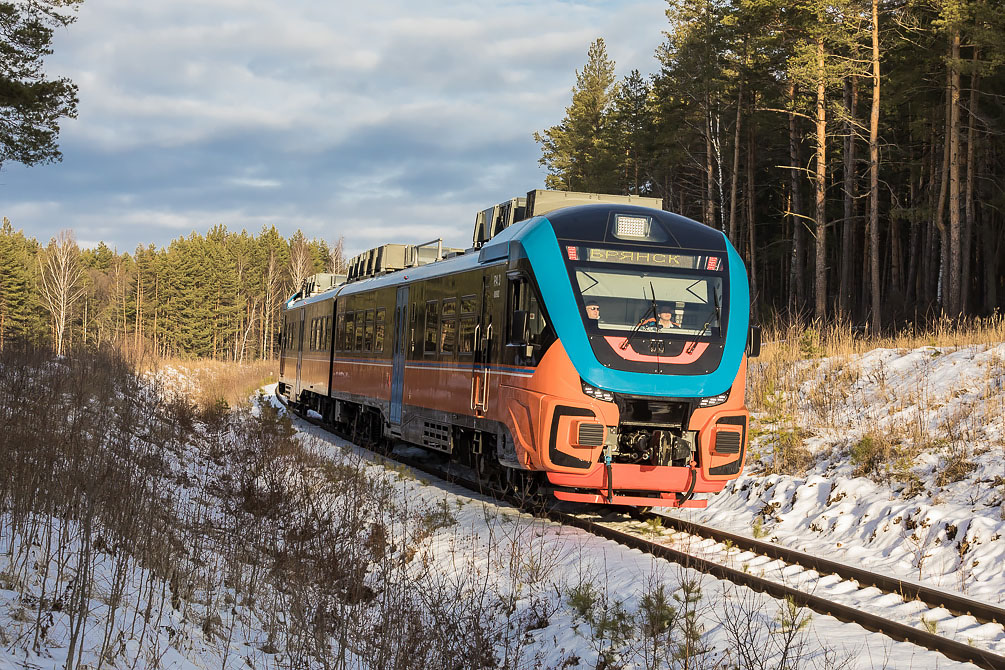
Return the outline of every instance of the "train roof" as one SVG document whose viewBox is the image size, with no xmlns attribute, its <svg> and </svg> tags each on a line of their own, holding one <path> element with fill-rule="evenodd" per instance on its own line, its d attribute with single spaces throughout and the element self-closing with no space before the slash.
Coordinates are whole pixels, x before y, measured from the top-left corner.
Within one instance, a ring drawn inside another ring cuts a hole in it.
<svg viewBox="0 0 1005 670">
<path fill-rule="evenodd" d="M 726 240 L 722 232 L 686 217 L 656 209 L 629 204 L 598 203 L 578 205 L 559 209 L 512 224 L 487 241 L 480 249 L 470 249 L 460 254 L 425 264 L 347 282 L 308 298 L 288 301 L 287 308 L 301 307 L 335 297 L 383 287 L 466 271 L 482 265 L 503 261 L 509 258 L 511 243 L 519 240 L 541 220 L 549 222 L 558 238 L 594 242 L 626 243 L 613 235 L 611 226 L 612 214 L 644 215 L 658 222 L 667 236 L 666 243 L 683 249 L 704 250 L 723 252 L 726 248 Z"/>
</svg>

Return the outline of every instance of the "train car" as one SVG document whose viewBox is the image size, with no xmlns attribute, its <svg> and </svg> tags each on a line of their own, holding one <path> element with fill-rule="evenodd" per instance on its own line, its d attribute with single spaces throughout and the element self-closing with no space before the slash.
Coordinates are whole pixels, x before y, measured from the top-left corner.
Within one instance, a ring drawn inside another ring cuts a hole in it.
<svg viewBox="0 0 1005 670">
<path fill-rule="evenodd" d="M 658 208 L 640 206 L 636 198 L 534 191 L 478 215 L 473 249 L 438 251 L 423 265 L 418 248 L 391 244 L 355 258 L 348 280 L 327 292 L 294 298 L 284 307 L 280 391 L 299 407 L 318 411 L 327 422 L 364 443 L 393 438 L 443 452 L 503 481 L 524 482 L 534 478 L 559 500 L 640 506 L 705 506 L 694 494 L 716 492 L 743 470 L 749 416 L 744 404 L 747 354 L 759 350 L 759 331 L 749 326 L 749 289 L 743 261 L 721 232 Z"/>
</svg>

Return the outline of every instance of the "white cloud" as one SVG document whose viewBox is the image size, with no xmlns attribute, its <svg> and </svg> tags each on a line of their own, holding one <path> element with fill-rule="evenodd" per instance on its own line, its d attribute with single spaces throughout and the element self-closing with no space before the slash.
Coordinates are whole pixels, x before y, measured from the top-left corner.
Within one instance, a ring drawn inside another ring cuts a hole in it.
<svg viewBox="0 0 1005 670">
<path fill-rule="evenodd" d="M 248 177 L 233 177 L 227 180 L 227 182 L 233 185 L 259 189 L 264 188 L 279 188 L 282 184 L 280 181 L 272 179 L 259 179 Z"/>
<path fill-rule="evenodd" d="M 18 218 L 44 238 L 69 224 L 92 240 L 99 233 L 125 249 L 140 241 L 164 244 L 179 231 L 202 230 L 217 223 L 252 230 L 274 224 L 287 236 L 297 227 L 323 235 L 335 228 L 360 245 L 381 242 L 381 236 L 429 237 L 439 228 L 456 241 L 468 238 L 474 211 L 542 184 L 532 133 L 559 122 L 591 41 L 603 36 L 620 74 L 656 69 L 652 53 L 662 39 L 663 7 L 659 1 L 620 2 L 440 1 L 374 0 L 368 3 L 246 0 L 90 0 L 81 7 L 79 22 L 59 34 L 48 70 L 71 77 L 80 86 L 80 118 L 63 123 L 64 164 L 25 170 L 5 165 L 6 188 L 0 178 L 0 201 L 12 197 Z"/>
</svg>

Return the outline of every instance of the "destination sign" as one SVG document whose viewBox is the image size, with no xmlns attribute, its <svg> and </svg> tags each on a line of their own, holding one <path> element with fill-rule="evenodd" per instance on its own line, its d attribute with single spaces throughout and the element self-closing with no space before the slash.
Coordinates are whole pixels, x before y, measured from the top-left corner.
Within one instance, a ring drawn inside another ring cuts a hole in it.
<svg viewBox="0 0 1005 670">
<path fill-rule="evenodd" d="M 665 267 L 689 269 L 721 270 L 721 257 L 713 256 L 669 253 L 568 246 L 567 251 L 567 256 L 570 260 L 574 260 L 618 264 L 625 264 L 656 267 Z"/>
</svg>

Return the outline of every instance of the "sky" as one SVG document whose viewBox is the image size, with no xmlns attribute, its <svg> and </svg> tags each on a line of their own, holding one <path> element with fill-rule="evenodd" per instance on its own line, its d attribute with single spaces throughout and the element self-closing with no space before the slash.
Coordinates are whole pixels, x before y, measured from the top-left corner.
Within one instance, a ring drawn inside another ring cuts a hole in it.
<svg viewBox="0 0 1005 670">
<path fill-rule="evenodd" d="M 307 236 L 333 241 L 343 236 L 349 255 L 388 242 L 421 243 L 441 236 L 447 246 L 468 247 L 476 211 L 544 186 L 545 171 L 532 133 L 560 123 L 592 40 L 603 37 L 619 78 L 636 69 L 651 74 L 666 21 L 663 0 L 423 0 L 306 2 L 299 0 L 85 0 L 76 23 L 56 34 L 53 55 L 45 62 L 49 75 L 69 76 L 79 87 L 79 118 L 61 122 L 62 163 L 28 168 L 10 162 L 0 169 L 0 214 L 43 243 L 63 229 L 71 228 L 82 247 L 101 242 L 130 253 L 140 244 L 168 245 L 171 240 L 218 224 L 255 233 L 272 224 L 287 238 L 300 228 Z"/>
</svg>

